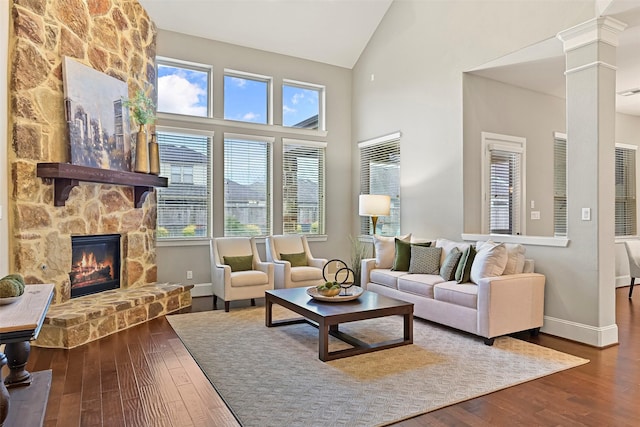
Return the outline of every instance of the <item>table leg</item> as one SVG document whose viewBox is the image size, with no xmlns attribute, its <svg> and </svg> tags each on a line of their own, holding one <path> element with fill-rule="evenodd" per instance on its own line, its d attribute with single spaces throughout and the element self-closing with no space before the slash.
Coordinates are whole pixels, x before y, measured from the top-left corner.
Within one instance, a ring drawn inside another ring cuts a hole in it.
<svg viewBox="0 0 640 427">
<path fill-rule="evenodd" d="M 25 369 L 30 353 L 30 345 L 29 341 L 24 341 L 22 342 L 15 342 L 6 344 L 5 348 L 5 352 L 7 359 L 7 364 L 10 370 L 9 375 L 4 380 L 4 384 L 9 388 L 13 387 L 31 385 L 31 374 Z"/>
<path fill-rule="evenodd" d="M 328 360 L 329 351 L 328 347 L 329 341 L 329 327 L 324 321 L 318 322 L 319 340 L 319 359 L 324 362 Z"/>
<path fill-rule="evenodd" d="M 268 295 L 266 295 L 265 300 L 265 324 L 268 328 L 269 327 L 273 326 L 272 319 L 272 309 L 273 303 L 270 299 Z"/>
<path fill-rule="evenodd" d="M 7 417 L 9 409 L 9 394 L 3 381 L 1 373 L 2 369 L 7 362 L 6 356 L 2 353 L 0 353 L 0 427 L 3 426 L 4 422 Z"/>
<path fill-rule="evenodd" d="M 408 343 L 413 343 L 413 313 L 411 312 L 404 315 L 404 340 L 410 342 Z"/>
</svg>

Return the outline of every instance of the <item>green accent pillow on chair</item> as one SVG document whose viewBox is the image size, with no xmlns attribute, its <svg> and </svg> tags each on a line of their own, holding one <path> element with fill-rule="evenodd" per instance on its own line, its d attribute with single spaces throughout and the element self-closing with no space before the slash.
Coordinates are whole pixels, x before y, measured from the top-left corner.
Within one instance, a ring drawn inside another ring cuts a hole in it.
<svg viewBox="0 0 640 427">
<path fill-rule="evenodd" d="M 303 253 L 287 254 L 280 253 L 280 258 L 281 260 L 290 262 L 291 266 L 292 267 L 307 266 L 308 264 L 307 260 L 307 256 L 305 252 L 301 252 Z"/>
<path fill-rule="evenodd" d="M 253 255 L 248 255 L 246 256 L 223 256 L 224 264 L 229 265 L 231 268 L 232 272 L 245 271 L 252 270 Z"/>
</svg>

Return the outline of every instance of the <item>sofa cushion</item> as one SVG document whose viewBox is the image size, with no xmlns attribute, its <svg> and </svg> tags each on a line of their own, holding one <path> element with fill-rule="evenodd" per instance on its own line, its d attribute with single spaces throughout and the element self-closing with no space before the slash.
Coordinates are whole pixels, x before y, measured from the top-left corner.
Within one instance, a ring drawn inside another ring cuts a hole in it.
<svg viewBox="0 0 640 427">
<path fill-rule="evenodd" d="M 378 284 L 392 288 L 397 290 L 397 281 L 398 277 L 408 274 L 405 272 L 396 271 L 392 271 L 389 269 L 373 269 L 370 273 L 370 282 Z"/>
<path fill-rule="evenodd" d="M 323 279 L 322 269 L 314 267 L 306 266 L 301 266 L 297 267 L 291 267 L 291 280 L 297 282 L 302 281 Z"/>
<path fill-rule="evenodd" d="M 433 298 L 433 287 L 435 284 L 442 283 L 443 279 L 439 275 L 421 274 L 404 274 L 406 275 L 399 276 L 397 280 L 397 288 L 402 291 L 423 296 L 429 298 Z"/>
<path fill-rule="evenodd" d="M 469 243 L 459 242 L 452 241 L 447 239 L 437 239 L 434 246 L 442 248 L 441 260 L 440 264 L 443 265 L 445 259 L 449 254 L 453 248 L 457 248 L 462 252 L 471 245 Z"/>
<path fill-rule="evenodd" d="M 440 260 L 442 248 L 417 246 L 415 245 L 411 247 L 411 256 L 409 269 L 409 273 L 416 274 L 416 273 L 425 274 L 439 274 Z"/>
<path fill-rule="evenodd" d="M 508 259 L 506 247 L 503 243 L 497 244 L 491 241 L 488 241 L 479 246 L 471 268 L 470 278 L 473 283 L 478 283 L 481 278 L 500 276 L 503 273 Z"/>
<path fill-rule="evenodd" d="M 457 266 L 462 255 L 462 252 L 456 247 L 454 247 L 445 258 L 444 262 L 440 268 L 440 276 L 446 281 L 454 280 Z"/>
<path fill-rule="evenodd" d="M 519 244 L 505 243 L 505 246 L 507 250 L 507 257 L 508 255 L 507 263 L 504 270 L 502 274 L 504 275 L 513 274 L 518 274 L 522 273 L 524 269 L 525 259 L 525 254 L 526 250 L 525 247 Z"/>
<path fill-rule="evenodd" d="M 458 264 L 455 275 L 455 280 L 459 283 L 465 283 L 470 281 L 470 273 L 471 269 L 476 253 L 474 246 L 470 245 L 463 252 Z"/>
<path fill-rule="evenodd" d="M 436 300 L 449 303 L 474 309 L 477 309 L 477 298 L 478 286 L 470 283 L 459 284 L 454 281 L 449 281 L 438 284 L 433 287 L 434 297 Z"/>
<path fill-rule="evenodd" d="M 223 256 L 224 264 L 229 265 L 232 272 L 236 272 L 243 271 L 252 270 L 253 255 L 252 254 L 244 256 Z"/>
<path fill-rule="evenodd" d="M 407 271 L 409 270 L 411 255 L 411 246 L 414 245 L 427 247 L 431 245 L 431 242 L 417 243 L 412 243 L 396 238 L 395 239 L 395 256 L 393 265 L 391 269 L 397 271 Z"/>
<path fill-rule="evenodd" d="M 393 237 L 381 236 L 373 234 L 373 240 L 375 251 L 375 257 L 376 259 L 375 268 L 390 269 L 393 265 L 395 254 L 395 238 Z M 403 236 L 398 236 L 397 238 L 404 241 L 409 241 L 411 237 L 411 233 Z"/>
<path fill-rule="evenodd" d="M 255 286 L 259 284 L 268 284 L 269 279 L 267 274 L 261 271 L 253 270 L 243 271 L 232 272 L 231 277 L 231 287 Z"/>
</svg>

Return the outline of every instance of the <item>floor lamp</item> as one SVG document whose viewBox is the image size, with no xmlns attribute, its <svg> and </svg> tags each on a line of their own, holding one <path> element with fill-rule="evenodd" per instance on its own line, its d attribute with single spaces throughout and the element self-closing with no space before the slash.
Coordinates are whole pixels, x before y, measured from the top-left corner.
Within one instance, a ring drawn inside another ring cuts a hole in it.
<svg viewBox="0 0 640 427">
<path fill-rule="evenodd" d="M 376 233 L 376 229 L 378 216 L 388 216 L 390 213 L 390 196 L 384 195 L 363 194 L 359 196 L 359 216 L 367 216 L 371 217 L 372 225 L 372 235 Z M 374 244 L 372 253 L 375 258 L 375 246 Z"/>
</svg>

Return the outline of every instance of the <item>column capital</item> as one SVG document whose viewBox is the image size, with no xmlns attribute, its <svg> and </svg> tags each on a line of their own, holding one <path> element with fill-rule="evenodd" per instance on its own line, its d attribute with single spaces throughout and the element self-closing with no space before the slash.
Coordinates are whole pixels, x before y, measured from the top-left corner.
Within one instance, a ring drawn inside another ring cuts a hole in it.
<svg viewBox="0 0 640 427">
<path fill-rule="evenodd" d="M 557 34 L 557 38 L 563 42 L 564 52 L 566 52 L 597 41 L 601 41 L 615 47 L 618 47 L 618 34 L 622 32 L 628 25 L 611 17 L 598 17 L 577 25 L 568 29 L 562 31 Z"/>
</svg>

